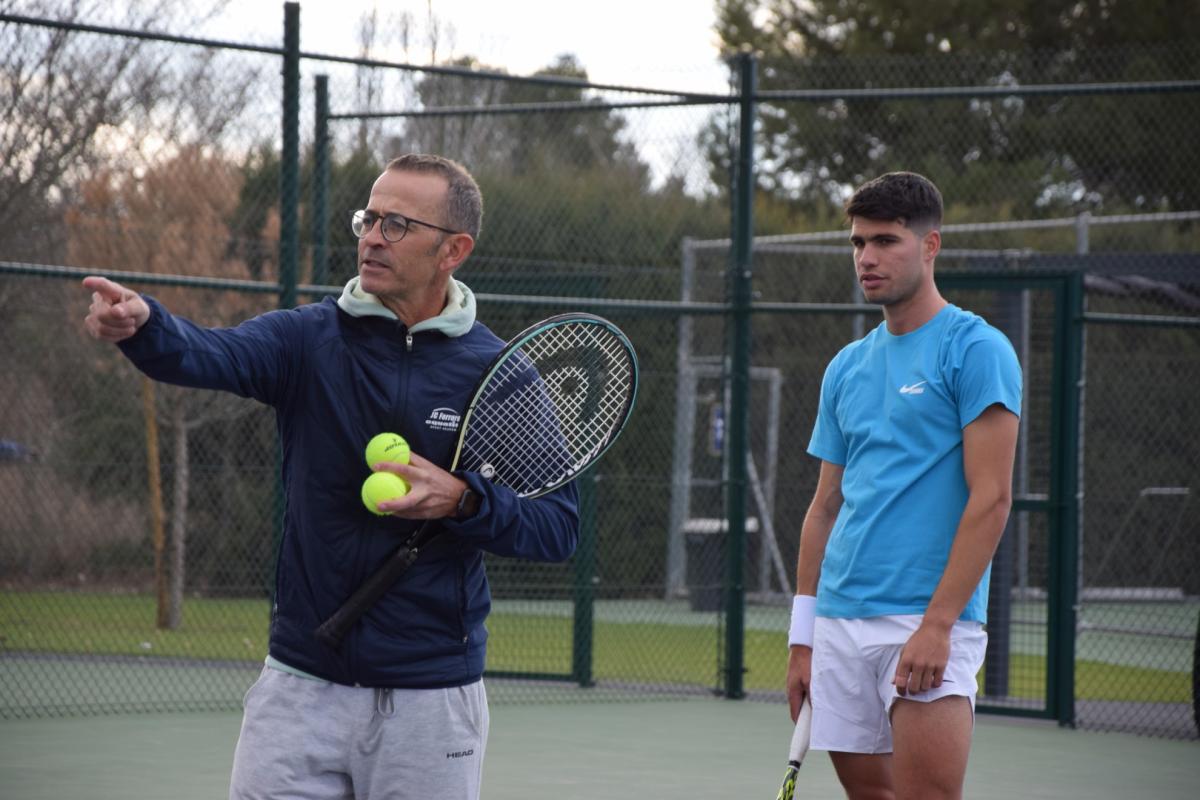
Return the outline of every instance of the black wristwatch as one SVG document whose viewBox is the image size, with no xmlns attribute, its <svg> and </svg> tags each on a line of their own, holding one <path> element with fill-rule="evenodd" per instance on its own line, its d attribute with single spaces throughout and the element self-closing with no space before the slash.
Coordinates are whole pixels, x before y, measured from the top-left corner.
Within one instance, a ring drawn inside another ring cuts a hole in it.
<svg viewBox="0 0 1200 800">
<path fill-rule="evenodd" d="M 468 486 L 464 491 L 461 496 L 456 507 L 455 516 L 455 520 L 464 520 L 475 516 L 478 511 L 481 504 L 481 496 Z"/>
</svg>

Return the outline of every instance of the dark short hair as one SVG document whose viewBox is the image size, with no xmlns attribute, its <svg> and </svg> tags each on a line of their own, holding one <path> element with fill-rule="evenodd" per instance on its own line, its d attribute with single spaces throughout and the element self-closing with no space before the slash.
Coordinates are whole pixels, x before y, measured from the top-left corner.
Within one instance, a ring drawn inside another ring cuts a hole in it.
<svg viewBox="0 0 1200 800">
<path fill-rule="evenodd" d="M 930 230 L 939 228 L 942 220 L 943 206 L 941 193 L 933 183 L 919 174 L 908 172 L 891 172 L 872 179 L 858 188 L 846 203 L 844 212 L 849 220 L 855 217 L 884 221 L 897 221 L 907 227 Z"/>
<path fill-rule="evenodd" d="M 483 209 L 482 194 L 475 180 L 464 166 L 454 160 L 437 155 L 412 153 L 393 158 L 386 166 L 386 170 L 402 171 L 418 173 L 435 174 L 445 178 L 448 184 L 444 224 L 451 229 L 470 234 L 473 238 L 478 239 L 482 224 Z"/>
</svg>

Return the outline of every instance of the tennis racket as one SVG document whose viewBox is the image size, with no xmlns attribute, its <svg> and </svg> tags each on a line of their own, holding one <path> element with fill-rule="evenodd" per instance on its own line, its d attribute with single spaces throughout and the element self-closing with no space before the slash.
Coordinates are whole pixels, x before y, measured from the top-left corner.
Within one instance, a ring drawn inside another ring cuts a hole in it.
<svg viewBox="0 0 1200 800">
<path fill-rule="evenodd" d="M 788 766 L 776 800 L 794 800 L 798 772 L 809 747 L 811 728 L 812 710 L 810 701 L 806 697 L 801 707 L 790 744 Z"/>
<path fill-rule="evenodd" d="M 459 424 L 457 444 L 450 469 L 477 472 L 494 483 L 509 488 L 522 498 L 534 498 L 564 486 L 601 457 L 617 438 L 631 414 L 639 381 L 636 354 L 627 337 L 613 323 L 592 314 L 573 313 L 551 317 L 530 327 L 509 341 L 486 369 L 473 392 Z M 435 520 L 428 520 L 315 631 L 319 642 L 337 648 L 350 629 L 407 570 L 440 529 Z"/>
</svg>

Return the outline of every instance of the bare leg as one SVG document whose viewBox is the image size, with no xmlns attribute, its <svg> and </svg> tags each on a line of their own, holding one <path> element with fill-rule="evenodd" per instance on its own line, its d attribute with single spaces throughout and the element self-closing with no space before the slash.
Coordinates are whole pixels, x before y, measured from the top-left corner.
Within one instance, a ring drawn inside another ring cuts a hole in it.
<svg viewBox="0 0 1200 800">
<path fill-rule="evenodd" d="M 894 745 L 894 776 L 897 800 L 959 800 L 962 794 L 974 720 L 969 700 L 960 696 L 949 696 L 927 703 L 900 699 L 892 708 L 892 726 Z"/>
<path fill-rule="evenodd" d="M 831 759 L 838 777 L 850 800 L 894 800 L 892 773 L 893 754 L 872 754 L 837 752 L 830 752 Z"/>
</svg>

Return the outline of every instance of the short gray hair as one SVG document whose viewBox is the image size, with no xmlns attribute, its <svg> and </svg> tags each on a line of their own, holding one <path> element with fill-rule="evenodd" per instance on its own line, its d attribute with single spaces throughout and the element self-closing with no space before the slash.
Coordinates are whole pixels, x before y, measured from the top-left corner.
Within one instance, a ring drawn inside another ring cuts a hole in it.
<svg viewBox="0 0 1200 800">
<path fill-rule="evenodd" d="M 477 241 L 482 227 L 483 207 L 482 195 L 478 185 L 467 169 L 458 162 L 438 155 L 413 153 L 397 157 L 388 162 L 386 170 L 402 171 L 440 175 L 447 180 L 448 186 L 446 201 L 446 226 L 454 230 L 469 234 Z"/>
</svg>

